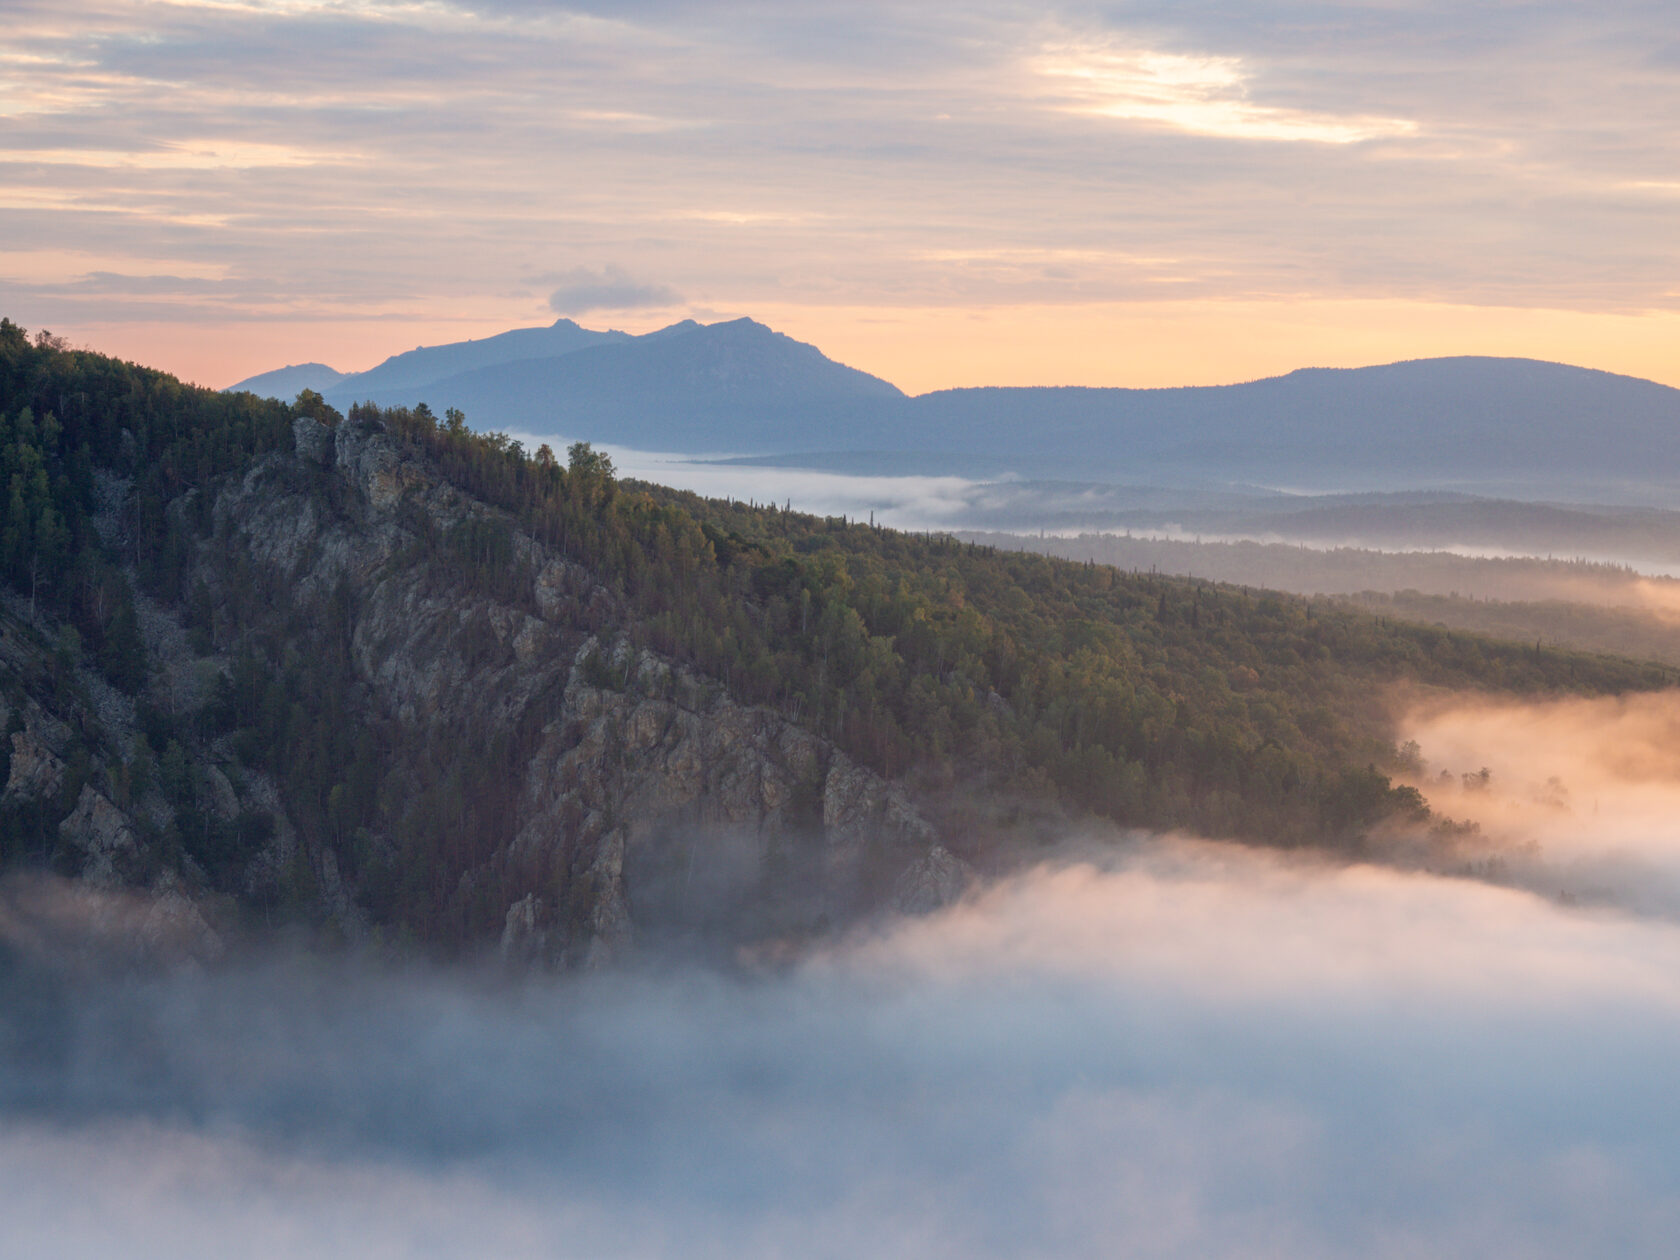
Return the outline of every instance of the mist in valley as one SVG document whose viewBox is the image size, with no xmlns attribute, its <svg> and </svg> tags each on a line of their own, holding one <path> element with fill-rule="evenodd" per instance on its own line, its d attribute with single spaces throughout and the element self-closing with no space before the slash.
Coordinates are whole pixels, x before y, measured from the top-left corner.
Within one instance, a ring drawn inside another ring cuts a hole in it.
<svg viewBox="0 0 1680 1260">
<path fill-rule="evenodd" d="M 11 1245 L 37 1256 L 397 1255 L 812 1256 L 1666 1256 L 1680 1215 L 1679 1106 L 1663 1086 L 1680 1045 L 1680 800 L 1680 696 L 1501 706 L 1462 696 L 1397 699 L 1411 777 L 1455 827 L 1392 837 L 1372 864 L 1167 835 L 1072 833 L 1038 865 L 984 885 L 942 912 L 872 924 L 801 953 L 751 949 L 718 966 L 646 954 L 605 970 L 555 977 L 482 966 L 427 967 L 273 945 L 202 963 L 142 968 L 99 952 L 123 899 L 45 881 L 10 884 L 0 902 L 0 1204 Z"/>
<path fill-rule="evenodd" d="M 621 474 L 719 499 L 791 505 L 794 509 L 914 531 L 948 532 L 965 541 L 1075 560 L 1300 594 L 1346 599 L 1380 615 L 1501 637 L 1655 660 L 1680 668 L 1680 515 L 1654 508 L 1478 499 L 1460 494 L 1417 490 L 1349 495 L 1304 495 L 1237 485 L 1138 486 L 1032 481 L 908 458 L 867 471 L 839 462 L 807 468 L 612 448 Z M 559 449 L 565 438 L 524 435 L 529 447 L 546 440 Z"/>
<path fill-rule="evenodd" d="M 1474 826 L 1473 832 L 1442 832 L 1439 837 L 1472 869 L 1534 889 L 1564 902 L 1680 920 L 1680 706 L 1675 691 L 1630 696 L 1523 703 L 1457 698 L 1423 700 L 1408 707 L 1399 724 L 1409 767 L 1401 777 L 1419 787 L 1439 815 Z"/>
</svg>

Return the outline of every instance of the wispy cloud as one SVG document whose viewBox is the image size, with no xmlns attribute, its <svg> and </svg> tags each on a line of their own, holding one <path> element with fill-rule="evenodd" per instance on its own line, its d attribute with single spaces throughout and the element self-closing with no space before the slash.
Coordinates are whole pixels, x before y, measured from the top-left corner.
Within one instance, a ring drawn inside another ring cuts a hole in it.
<svg viewBox="0 0 1680 1260">
<path fill-rule="evenodd" d="M 614 312 L 670 308 L 682 302 L 680 296 L 668 286 L 637 280 L 620 267 L 610 265 L 599 269 L 581 267 L 539 278 L 539 283 L 551 283 L 557 285 L 548 296 L 548 305 L 554 313 L 565 316 L 577 316 L 599 311 Z"/>
<path fill-rule="evenodd" d="M 307 151 L 289 145 L 246 141 L 180 140 L 159 148 L 126 150 L 87 148 L 36 149 L 0 147 L 0 165 L 57 166 L 168 171 L 215 170 L 245 170 L 274 167 L 301 167 L 351 164 L 358 160 L 356 153 Z"/>
<path fill-rule="evenodd" d="M 1250 75 L 1240 57 L 1184 54 L 1075 44 L 1049 47 L 1031 62 L 1034 69 L 1070 99 L 1057 107 L 1076 113 L 1158 124 L 1191 134 L 1226 139 L 1344 144 L 1416 134 L 1418 123 L 1405 119 L 1335 114 L 1260 104 L 1251 99 Z"/>
</svg>

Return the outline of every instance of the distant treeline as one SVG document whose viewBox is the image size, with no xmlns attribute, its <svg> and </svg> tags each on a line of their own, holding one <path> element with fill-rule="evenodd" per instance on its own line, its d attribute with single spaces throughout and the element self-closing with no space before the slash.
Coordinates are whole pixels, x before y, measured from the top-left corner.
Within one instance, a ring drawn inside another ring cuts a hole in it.
<svg viewBox="0 0 1680 1260">
<path fill-rule="evenodd" d="M 1650 595 L 1634 590 L 1637 583 L 1654 583 L 1672 590 L 1674 606 L 1680 607 L 1680 580 L 1644 578 L 1631 567 L 1576 559 L 1471 556 L 1436 550 L 1387 551 L 1353 547 L 1326 548 L 1254 541 L 1204 541 L 1090 532 L 1070 537 L 969 531 L 955 536 L 989 545 L 1114 566 L 1125 570 L 1171 574 L 1308 595 L 1412 590 L 1423 594 L 1512 601 L 1562 600 L 1639 608 L 1650 604 Z"/>
<path fill-rule="evenodd" d="M 1342 598 L 1365 611 L 1511 640 L 1542 643 L 1653 661 L 1680 668 L 1680 618 L 1671 613 L 1558 601 L 1508 602 L 1402 591 L 1391 593 L 1366 592 Z"/>
<path fill-rule="evenodd" d="M 1072 559 L 1092 560 L 1143 573 L 1157 572 L 1302 594 L 1335 596 L 1374 613 L 1532 644 L 1536 642 L 1680 666 L 1680 580 L 1644 576 L 1626 566 L 1585 561 L 1520 557 L 1481 558 L 1436 551 L 1387 552 L 1361 548 L 1322 549 L 1289 544 L 1248 541 L 1203 542 L 1104 534 L 1052 537 L 968 532 L 958 537 Z"/>
</svg>

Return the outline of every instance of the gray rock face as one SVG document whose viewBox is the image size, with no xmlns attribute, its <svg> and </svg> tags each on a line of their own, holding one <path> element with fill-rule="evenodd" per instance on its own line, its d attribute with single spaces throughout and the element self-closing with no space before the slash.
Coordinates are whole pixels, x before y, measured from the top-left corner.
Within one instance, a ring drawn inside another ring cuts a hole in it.
<svg viewBox="0 0 1680 1260">
<path fill-rule="evenodd" d="M 412 451 L 377 427 L 348 422 L 333 430 L 299 420 L 296 458 L 271 457 L 221 494 L 214 506 L 217 537 L 233 540 L 250 561 L 278 573 L 304 613 L 349 590 L 348 643 L 375 711 L 419 739 L 479 748 L 515 729 L 533 732 L 505 773 L 518 791 L 515 824 L 484 863 L 462 877 L 462 897 L 497 897 L 502 953 L 507 959 L 582 966 L 612 957 L 639 940 L 735 939 L 815 931 L 890 901 L 896 880 L 934 848 L 937 838 L 904 793 L 779 712 L 738 704 L 720 684 L 631 643 L 617 599 L 585 570 L 512 527 L 512 521 L 443 483 Z M 499 600 L 463 584 L 420 544 L 466 523 L 504 530 L 530 587 Z M 317 879 L 336 896 L 338 865 L 316 855 Z M 199 573 L 212 590 L 222 578 L 207 551 Z M 322 473 L 339 487 L 322 491 Z"/>
<path fill-rule="evenodd" d="M 294 438 L 297 457 L 303 462 L 319 465 L 327 465 L 333 462 L 335 451 L 334 430 L 305 415 L 294 422 Z"/>
<path fill-rule="evenodd" d="M 549 931 L 556 948 L 619 949 L 633 932 L 741 935 L 811 931 L 869 909 L 891 877 L 934 844 L 934 833 L 899 790 L 777 712 L 737 704 L 717 685 L 621 638 L 608 649 L 591 636 L 575 652 L 560 714 L 548 727 L 526 774 L 526 822 L 513 842 L 512 858 L 531 881 L 555 891 L 530 910 L 542 924 L 587 923 L 587 941 Z M 606 663 L 597 673 L 624 680 L 621 689 L 587 682 L 591 659 Z"/>
<path fill-rule="evenodd" d="M 500 941 L 500 954 L 504 963 L 526 965 L 544 960 L 549 952 L 549 935 L 539 924 L 540 906 L 535 894 L 527 894 L 508 908 Z"/>
<path fill-rule="evenodd" d="M 9 946 L 56 967 L 191 967 L 214 962 L 226 953 L 226 944 L 175 875 L 165 874 L 148 887 L 101 889 L 84 880 L 63 880 L 37 876 L 0 880 L 0 932 Z"/>
<path fill-rule="evenodd" d="M 970 866 L 941 846 L 936 845 L 906 869 L 895 885 L 893 900 L 895 908 L 906 914 L 927 914 L 953 904 L 962 897 L 974 880 L 974 872 Z"/>
<path fill-rule="evenodd" d="M 166 961 L 214 962 L 223 956 L 226 947 L 220 935 L 208 924 L 195 901 L 185 893 L 177 879 L 165 875 L 152 887 L 149 897 L 138 903 L 134 911 L 135 923 L 133 930 L 141 948 L 148 956 Z"/>
<path fill-rule="evenodd" d="M 83 855 L 84 861 L 81 878 L 95 888 L 115 888 L 123 882 L 117 864 L 137 854 L 137 847 L 128 817 L 106 798 L 91 787 L 84 784 L 76 807 L 60 825 L 60 836 Z"/>
<path fill-rule="evenodd" d="M 45 744 L 36 733 L 26 730 L 11 735 L 12 753 L 10 771 L 4 791 L 5 799 L 38 799 L 56 794 L 63 782 L 64 764 Z"/>
</svg>

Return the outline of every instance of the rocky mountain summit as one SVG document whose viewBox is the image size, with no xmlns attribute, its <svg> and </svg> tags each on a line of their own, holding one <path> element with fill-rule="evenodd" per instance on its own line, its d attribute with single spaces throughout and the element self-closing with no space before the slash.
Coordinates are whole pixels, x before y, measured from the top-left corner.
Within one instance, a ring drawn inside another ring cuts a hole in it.
<svg viewBox="0 0 1680 1260">
<path fill-rule="evenodd" d="M 608 586 L 439 477 L 420 454 L 373 422 L 326 424 L 305 416 L 295 422 L 295 451 L 264 456 L 206 504 L 177 501 L 168 510 L 202 520 L 186 562 L 198 613 L 143 600 L 142 626 L 154 678 L 138 709 L 85 668 L 55 690 L 46 635 L 15 615 L 0 634 L 0 660 L 10 683 L 8 798 L 38 802 L 57 868 L 97 890 L 138 890 L 206 921 L 191 937 L 201 949 L 244 906 L 302 905 L 352 939 L 384 934 L 381 888 L 435 875 L 376 830 L 303 838 L 273 777 L 246 763 L 238 737 L 217 733 L 216 710 L 240 703 L 240 641 L 270 637 L 286 654 L 343 651 L 352 669 L 342 700 L 344 720 L 368 725 L 392 750 L 380 792 L 400 803 L 426 794 L 428 766 L 457 749 L 475 771 L 462 790 L 503 800 L 501 835 L 461 837 L 455 851 L 471 854 L 437 899 L 457 921 L 460 944 L 500 944 L 504 956 L 546 964 L 575 965 L 620 953 L 639 939 L 688 942 L 816 933 L 897 901 L 923 910 L 961 891 L 935 833 L 903 791 L 778 711 L 738 703 L 722 683 L 632 643 L 623 607 Z M 512 550 L 520 583 L 492 594 L 459 579 L 455 554 L 436 540 L 480 535 Z M 177 819 L 169 777 L 197 780 L 205 816 L 190 825 L 233 834 L 224 852 L 171 851 L 149 842 Z M 175 741 L 161 771 L 145 766 L 142 708 L 198 736 Z M 53 819 L 74 757 L 80 785 L 68 814 Z"/>
</svg>

